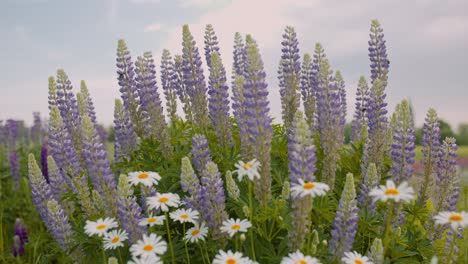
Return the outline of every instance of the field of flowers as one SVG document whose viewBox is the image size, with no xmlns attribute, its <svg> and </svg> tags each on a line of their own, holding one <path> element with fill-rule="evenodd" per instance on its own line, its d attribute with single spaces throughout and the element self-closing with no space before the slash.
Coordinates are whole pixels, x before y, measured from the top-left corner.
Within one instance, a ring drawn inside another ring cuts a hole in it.
<svg viewBox="0 0 468 264">
<path fill-rule="evenodd" d="M 300 53 L 298 39 L 293 27 L 285 27 L 278 71 L 283 124 L 273 123 L 268 98 L 269 88 L 260 51 L 253 36 L 235 33 L 232 72 L 232 80 L 228 81 L 214 28 L 206 25 L 203 58 L 187 25 L 183 26 L 182 54 L 173 56 L 165 49 L 162 55 L 159 74 L 155 70 L 155 60 L 149 51 L 133 60 L 124 40 L 119 40 L 117 50 L 117 74 L 121 97 L 115 101 L 113 136 L 98 123 L 91 96 L 83 80 L 76 94 L 65 71 L 60 69 L 55 77 L 49 77 L 49 118 L 44 122 L 36 112 L 33 127 L 27 127 L 22 121 L 8 120 L 0 123 L 0 263 L 207 263 L 222 264 L 258 263 L 306 264 L 317 263 L 375 264 L 394 263 L 468 263 L 466 198 L 468 191 L 466 176 L 457 164 L 457 146 L 454 138 L 441 138 L 437 113 L 433 108 L 428 110 L 417 164 L 413 113 L 409 102 L 403 99 L 391 115 L 385 101 L 390 66 L 382 27 L 375 19 L 371 24 L 368 45 L 371 75 L 359 79 L 352 125 L 352 143 L 344 146 L 344 128 L 346 120 L 346 85 L 339 71 L 333 71 L 322 46 L 316 43 L 314 55 Z M 183 117 L 177 111 L 178 106 L 183 109 Z"/>
</svg>

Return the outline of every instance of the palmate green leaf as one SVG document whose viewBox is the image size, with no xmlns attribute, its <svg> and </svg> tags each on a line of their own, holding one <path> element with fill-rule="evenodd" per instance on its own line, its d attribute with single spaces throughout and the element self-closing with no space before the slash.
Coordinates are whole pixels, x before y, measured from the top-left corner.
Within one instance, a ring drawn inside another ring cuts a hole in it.
<svg viewBox="0 0 468 264">
<path fill-rule="evenodd" d="M 365 209 L 361 209 L 359 213 L 359 217 L 358 228 L 354 244 L 354 248 L 362 252 L 367 252 L 375 238 L 380 236 L 380 229 L 382 225 L 383 221 L 381 215 L 369 212 Z"/>
</svg>

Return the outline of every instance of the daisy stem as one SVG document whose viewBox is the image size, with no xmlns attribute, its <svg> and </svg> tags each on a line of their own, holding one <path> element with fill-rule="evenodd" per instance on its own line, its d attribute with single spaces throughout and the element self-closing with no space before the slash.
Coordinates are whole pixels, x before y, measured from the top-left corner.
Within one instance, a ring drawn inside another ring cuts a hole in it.
<svg viewBox="0 0 468 264">
<path fill-rule="evenodd" d="M 206 254 L 206 258 L 208 263 L 210 262 L 209 259 L 210 261 L 209 253 L 207 249 L 206 242 L 205 240 L 204 242 L 204 247 Z"/>
<path fill-rule="evenodd" d="M 197 243 L 200 249 L 200 251 L 202 258 L 204 264 L 206 263 L 204 254 L 203 249 L 200 243 Z"/>
<path fill-rule="evenodd" d="M 103 247 L 102 251 L 103 259 L 103 263 L 106 264 L 106 257 L 105 250 Z"/>
<path fill-rule="evenodd" d="M 452 258 L 455 245 L 456 241 L 455 238 L 456 240 L 456 232 L 455 230 L 451 230 L 453 231 L 452 234 L 452 239 L 449 252 L 448 255 L 448 260 L 447 264 L 451 264 L 452 262 Z"/>
<path fill-rule="evenodd" d="M 190 264 L 190 257 L 188 251 L 187 242 L 188 241 L 184 239 L 185 252 L 187 257 L 187 263 Z M 183 224 L 183 234 L 187 233 L 186 232 L 185 221 Z"/>
<path fill-rule="evenodd" d="M 253 188 L 252 186 L 253 182 L 251 181 L 250 180 L 248 185 L 249 191 L 249 203 L 250 215 L 249 215 L 252 226 L 249 231 L 250 235 L 251 247 L 252 254 L 252 258 L 255 262 L 256 261 L 254 244 L 253 229 L 253 216 L 254 212 L 253 203 Z"/>
<path fill-rule="evenodd" d="M 125 263 L 123 261 L 122 255 L 120 250 L 120 246 L 117 250 L 118 250 L 119 259 L 121 263 Z"/>
<path fill-rule="evenodd" d="M 166 220 L 166 225 L 168 238 L 169 244 L 171 255 L 171 259 L 173 264 L 175 264 L 175 258 L 173 246 L 170 232 L 169 221 L 169 217 L 167 213 L 168 212 L 165 212 Z"/>
<path fill-rule="evenodd" d="M 384 250 L 384 255 L 386 251 L 389 241 L 389 236 L 392 223 L 393 216 L 395 203 L 393 201 L 389 201 L 389 208 L 387 217 L 386 222 L 386 224 L 384 228 L 383 236 L 383 240 L 384 246 L 383 244 Z"/>
</svg>

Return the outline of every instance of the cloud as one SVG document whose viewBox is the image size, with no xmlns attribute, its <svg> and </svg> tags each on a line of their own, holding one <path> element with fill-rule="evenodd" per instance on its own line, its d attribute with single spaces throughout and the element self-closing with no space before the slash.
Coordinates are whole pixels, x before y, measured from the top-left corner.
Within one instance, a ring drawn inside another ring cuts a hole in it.
<svg viewBox="0 0 468 264">
<path fill-rule="evenodd" d="M 217 1 L 215 0 L 178 0 L 178 2 L 179 6 L 183 8 L 196 7 L 204 7 L 209 6 L 215 3 Z"/>
<path fill-rule="evenodd" d="M 441 42 L 450 42 L 461 38 L 465 38 L 468 33 L 468 16 L 445 16 L 437 18 L 427 25 L 424 29 L 424 34 L 428 37 L 436 41 Z"/>
<path fill-rule="evenodd" d="M 159 3 L 162 1 L 160 0 L 128 0 L 132 3 L 140 4 L 155 3 Z"/>
<path fill-rule="evenodd" d="M 162 26 L 160 23 L 154 23 L 150 24 L 144 27 L 144 32 L 156 32 L 161 30 Z"/>
<path fill-rule="evenodd" d="M 28 38 L 28 36 L 27 31 L 25 27 L 20 25 L 16 25 L 18 26 L 15 26 L 14 31 L 17 37 L 21 40 L 27 40 Z"/>
<path fill-rule="evenodd" d="M 119 10 L 120 4 L 119 5 L 119 0 L 108 0 L 109 6 L 107 14 L 107 19 L 109 24 L 113 25 L 116 22 Z"/>
</svg>

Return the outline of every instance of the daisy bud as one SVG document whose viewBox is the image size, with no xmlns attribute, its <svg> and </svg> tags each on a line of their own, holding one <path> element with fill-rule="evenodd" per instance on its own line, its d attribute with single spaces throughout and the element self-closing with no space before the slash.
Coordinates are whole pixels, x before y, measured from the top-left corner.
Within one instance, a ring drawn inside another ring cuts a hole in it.
<svg viewBox="0 0 468 264">
<path fill-rule="evenodd" d="M 250 210 L 248 206 L 246 205 L 244 205 L 242 209 L 244 214 L 246 218 L 249 218 L 250 216 Z"/>
<path fill-rule="evenodd" d="M 108 262 L 108 264 L 119 264 L 117 258 L 113 257 L 109 257 Z"/>
<path fill-rule="evenodd" d="M 240 236 L 240 240 L 243 241 L 247 240 L 246 239 L 246 238 L 245 234 L 241 234 Z"/>
<path fill-rule="evenodd" d="M 283 184 L 282 192 L 281 194 L 281 198 L 285 200 L 288 198 L 289 198 L 290 194 L 290 185 L 289 181 L 285 181 Z"/>
<path fill-rule="evenodd" d="M 231 171 L 227 171 L 226 174 L 226 182 L 228 194 L 231 198 L 237 201 L 238 201 L 240 194 L 240 193 L 239 189 L 232 176 L 232 172 Z"/>
<path fill-rule="evenodd" d="M 382 240 L 378 238 L 375 238 L 371 246 L 370 250 L 367 255 L 373 262 L 375 264 L 383 264 L 384 262 L 384 250 L 382 242 Z"/>
<path fill-rule="evenodd" d="M 328 246 L 328 241 L 327 240 L 323 240 L 322 243 L 324 246 Z"/>
<path fill-rule="evenodd" d="M 318 233 L 316 229 L 315 228 L 312 232 L 311 236 L 312 236 L 311 242 L 311 246 L 310 251 L 311 249 L 311 255 L 315 255 L 317 251 L 317 248 L 320 242 L 319 239 Z"/>
</svg>

